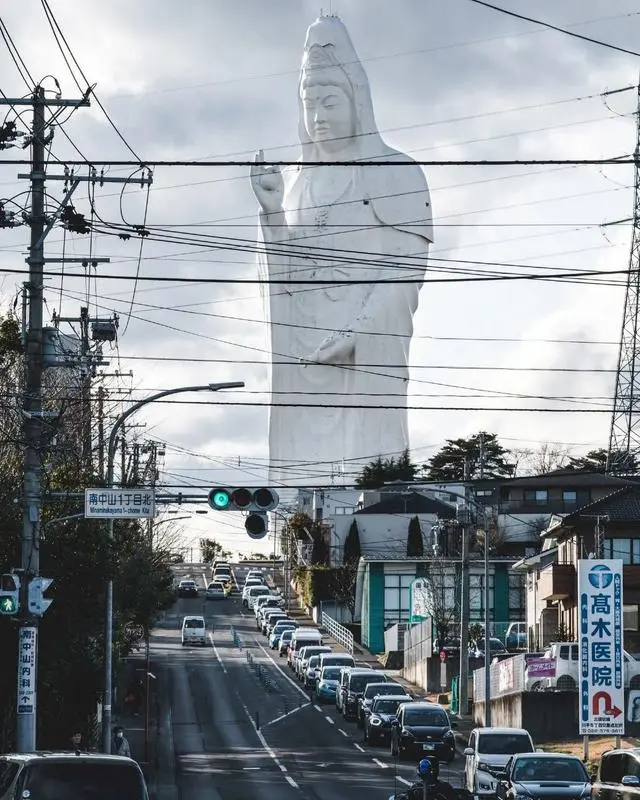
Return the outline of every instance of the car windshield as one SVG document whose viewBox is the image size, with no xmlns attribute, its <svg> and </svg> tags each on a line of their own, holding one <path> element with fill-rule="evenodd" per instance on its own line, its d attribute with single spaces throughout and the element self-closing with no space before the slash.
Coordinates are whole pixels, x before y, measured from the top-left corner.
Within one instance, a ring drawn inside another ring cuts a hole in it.
<svg viewBox="0 0 640 800">
<path fill-rule="evenodd" d="M 190 588 L 195 586 L 196 585 L 194 581 L 182 581 L 181 584 L 181 586 Z"/>
<path fill-rule="evenodd" d="M 559 758 L 531 757 L 517 759 L 513 769 L 513 779 L 520 782 L 558 781 L 575 782 L 585 782 L 589 780 L 584 767 L 577 758 Z"/>
<path fill-rule="evenodd" d="M 249 591 L 250 596 L 253 597 L 269 594 L 270 590 L 266 587 L 252 587 Z"/>
<path fill-rule="evenodd" d="M 314 668 L 318 666 L 319 662 L 319 656 L 315 655 L 317 656 L 311 656 L 309 659 L 308 665 L 310 668 Z"/>
<path fill-rule="evenodd" d="M 370 684 L 366 688 L 364 696 L 368 699 L 375 697 L 377 695 L 395 695 L 404 693 L 404 690 L 401 685 L 388 683 L 384 685 Z"/>
<path fill-rule="evenodd" d="M 283 641 L 290 641 L 293 635 L 295 629 L 287 629 L 283 631 L 281 639 Z"/>
<path fill-rule="evenodd" d="M 355 692 L 363 692 L 367 684 L 372 682 L 372 676 L 368 675 L 354 675 L 351 679 L 349 685 L 350 691 Z"/>
<path fill-rule="evenodd" d="M 187 619 L 185 622 L 185 628 L 197 628 L 204 627 L 204 621 L 200 619 Z"/>
<path fill-rule="evenodd" d="M 336 667 L 327 667 L 323 669 L 322 676 L 322 680 L 338 680 L 340 675 L 340 668 Z"/>
<path fill-rule="evenodd" d="M 524 734 L 498 733 L 480 733 L 478 740 L 478 752 L 486 755 L 513 754 L 527 752 L 532 750 L 531 742 L 528 736 Z"/>
<path fill-rule="evenodd" d="M 405 711 L 404 723 L 408 725 L 440 726 L 449 726 L 449 721 L 445 713 L 439 709 L 413 709 Z"/>
<path fill-rule="evenodd" d="M 493 638 L 489 638 L 489 647 L 490 651 L 502 651 L 505 649 L 503 643 L 499 639 Z M 484 651 L 486 647 L 484 639 L 479 640 L 477 645 L 478 649 Z"/>
<path fill-rule="evenodd" d="M 279 620 L 274 627 L 274 631 L 282 631 L 288 629 L 288 628 L 295 629 L 295 623 L 284 620 Z"/>
<path fill-rule="evenodd" d="M 218 590 L 222 590 L 222 587 L 220 583 L 210 583 L 208 587 L 209 590 L 217 589 Z"/>
<path fill-rule="evenodd" d="M 397 709 L 403 701 L 399 700 L 390 700 L 384 699 L 382 700 L 376 700 L 373 707 L 375 712 L 383 714 L 393 714 L 397 713 Z"/>
<path fill-rule="evenodd" d="M 39 762 L 27 766 L 22 792 L 28 790 L 32 798 L 40 798 L 48 800 L 67 800 L 71 798 L 83 798 L 83 800 L 110 800 L 116 796 L 119 800 L 141 800 L 145 795 L 140 775 L 137 768 L 133 764 L 121 763 L 89 763 L 80 761 L 63 763 Z"/>
</svg>

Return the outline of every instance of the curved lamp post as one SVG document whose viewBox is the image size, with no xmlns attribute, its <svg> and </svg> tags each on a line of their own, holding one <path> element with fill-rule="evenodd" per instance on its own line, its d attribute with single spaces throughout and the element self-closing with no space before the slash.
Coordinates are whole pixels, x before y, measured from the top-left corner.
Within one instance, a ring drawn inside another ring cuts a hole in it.
<svg viewBox="0 0 640 800">
<path fill-rule="evenodd" d="M 102 726 L 103 751 L 109 755 L 111 751 L 112 700 L 113 693 L 112 688 L 113 667 L 112 658 L 113 636 L 113 580 L 107 581 L 105 610 L 104 679 L 105 683 L 104 690 Z M 244 382 L 226 382 L 202 385 L 179 387 L 158 392 L 135 403 L 117 417 L 114 423 L 109 437 L 107 455 L 107 487 L 112 489 L 114 481 L 114 464 L 116 445 L 116 439 L 118 432 L 127 418 L 146 405 L 168 396 L 183 393 L 232 389 L 244 387 Z M 108 536 L 111 544 L 114 537 L 114 519 L 108 518 Z"/>
</svg>

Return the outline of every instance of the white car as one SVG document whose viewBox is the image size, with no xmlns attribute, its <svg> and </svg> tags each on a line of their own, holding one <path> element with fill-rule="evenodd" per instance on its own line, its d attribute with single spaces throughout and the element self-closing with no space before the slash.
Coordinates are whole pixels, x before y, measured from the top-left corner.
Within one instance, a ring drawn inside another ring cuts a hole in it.
<svg viewBox="0 0 640 800">
<path fill-rule="evenodd" d="M 252 586 L 243 591 L 242 600 L 242 605 L 250 609 L 253 609 L 253 605 L 257 597 L 271 594 L 269 587 L 262 585 L 255 586 Z"/>
<path fill-rule="evenodd" d="M 208 600 L 221 599 L 225 599 L 226 595 L 223 584 L 218 581 L 212 581 L 207 587 L 205 591 L 205 599 Z"/>
<path fill-rule="evenodd" d="M 254 599 L 253 608 L 254 614 L 257 621 L 260 611 L 265 607 L 269 607 L 274 609 L 283 608 L 284 604 L 283 599 L 270 594 L 268 595 L 261 595 Z"/>
<path fill-rule="evenodd" d="M 181 637 L 181 642 L 182 646 L 193 644 L 199 644 L 206 646 L 207 642 L 205 621 L 203 616 L 195 615 L 190 615 L 183 618 Z"/>
<path fill-rule="evenodd" d="M 535 752 L 535 748 L 530 735 L 525 729 L 494 727 L 475 729 L 471 732 L 467 746 L 463 753 L 466 758 L 465 771 L 465 788 L 474 795 L 495 797 L 498 782 L 496 776 L 497 772 L 502 772 L 511 756 L 518 753 Z"/>
</svg>

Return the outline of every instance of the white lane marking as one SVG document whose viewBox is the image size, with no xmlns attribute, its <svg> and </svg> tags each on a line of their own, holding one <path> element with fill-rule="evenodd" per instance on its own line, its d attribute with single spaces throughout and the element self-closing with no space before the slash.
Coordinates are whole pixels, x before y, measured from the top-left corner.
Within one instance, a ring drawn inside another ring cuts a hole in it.
<svg viewBox="0 0 640 800">
<path fill-rule="evenodd" d="M 297 789 L 299 789 L 299 787 L 295 780 L 290 776 L 288 775 L 285 777 L 288 783 L 293 787 Z"/>
<path fill-rule="evenodd" d="M 305 704 L 293 709 L 289 712 L 285 713 L 266 723 L 261 726 L 263 728 L 274 724 L 282 720 L 299 711 L 303 708 L 307 708 L 309 704 Z"/>
<path fill-rule="evenodd" d="M 333 719 L 327 715 L 325 715 L 325 719 L 332 725 L 336 724 L 335 723 Z"/>
<path fill-rule="evenodd" d="M 347 737 L 350 735 L 347 732 L 342 729 L 338 729 L 339 733 L 340 733 L 344 736 Z"/>
<path fill-rule="evenodd" d="M 310 701 L 309 695 L 291 678 L 286 674 L 283 670 L 274 660 L 266 649 L 257 641 L 258 646 L 264 653 L 274 666 L 287 681 L 299 692 L 304 696 L 307 701 Z"/>
<path fill-rule="evenodd" d="M 356 747 L 360 752 L 364 753 L 365 751 L 363 747 L 357 743 L 353 742 L 355 748 Z"/>
<path fill-rule="evenodd" d="M 243 771 L 254 771 L 262 769 L 259 767 L 243 767 Z"/>
<path fill-rule="evenodd" d="M 200 574 L 202 574 L 202 576 L 204 588 L 206 590 L 208 586 L 208 580 L 206 576 L 206 574 L 204 571 Z"/>
<path fill-rule="evenodd" d="M 238 693 L 237 695 L 238 699 L 242 708 L 263 748 L 282 772 L 287 773 L 287 767 L 281 763 L 273 749 L 270 746 L 257 726 L 252 715 Z M 212 637 L 211 638 L 212 648 L 216 658 L 222 669 L 224 674 L 228 675 L 227 669 L 222 660 Z"/>
<path fill-rule="evenodd" d="M 407 786 L 413 786 L 412 782 L 396 774 L 395 779 L 400 782 Z"/>
<path fill-rule="evenodd" d="M 321 713 L 322 713 L 322 709 L 319 705 L 315 704 L 313 706 L 315 710 L 316 710 Z"/>
<path fill-rule="evenodd" d="M 231 569 L 231 574 L 236 587 L 237 591 L 240 592 L 240 588 L 236 577 L 235 570 L 234 571 L 232 567 Z"/>
<path fill-rule="evenodd" d="M 372 761 L 380 767 L 384 769 L 388 768 L 388 765 L 376 758 L 373 758 Z"/>
</svg>

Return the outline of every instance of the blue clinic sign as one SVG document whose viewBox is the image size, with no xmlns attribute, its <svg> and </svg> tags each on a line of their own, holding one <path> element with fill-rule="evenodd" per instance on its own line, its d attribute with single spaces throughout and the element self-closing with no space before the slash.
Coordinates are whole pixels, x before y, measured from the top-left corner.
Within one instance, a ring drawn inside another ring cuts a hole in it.
<svg viewBox="0 0 640 800">
<path fill-rule="evenodd" d="M 578 560 L 579 631 L 579 683 L 580 701 L 579 732 L 583 735 L 624 735 L 624 675 L 622 611 L 623 595 L 622 560 L 595 560 Z"/>
</svg>

